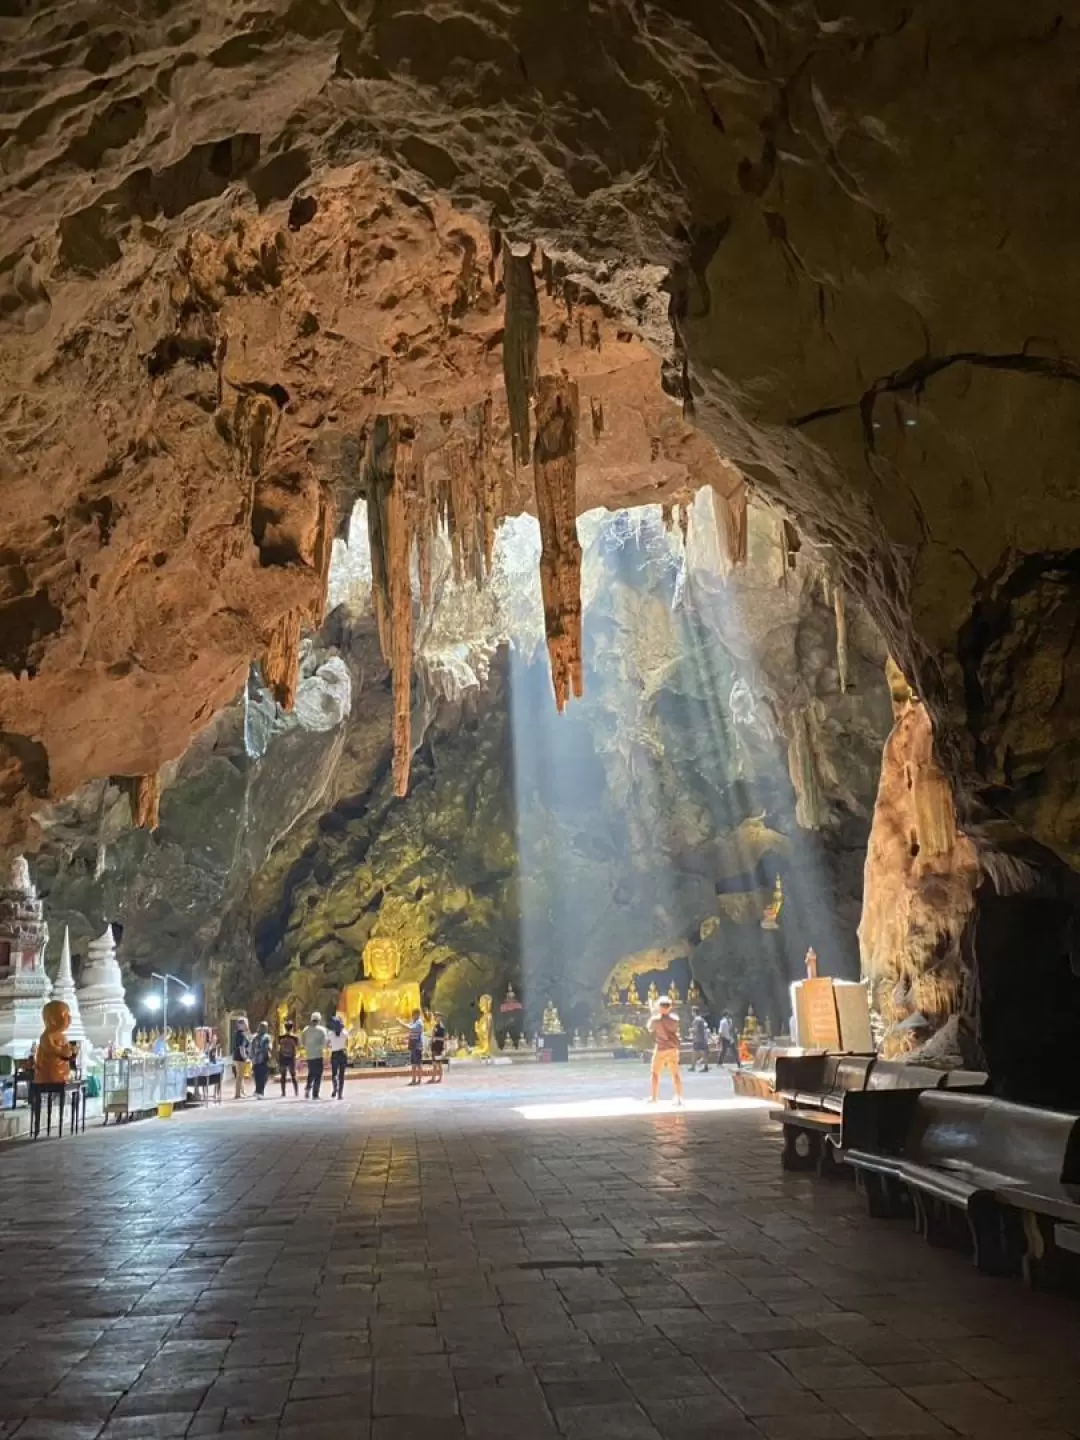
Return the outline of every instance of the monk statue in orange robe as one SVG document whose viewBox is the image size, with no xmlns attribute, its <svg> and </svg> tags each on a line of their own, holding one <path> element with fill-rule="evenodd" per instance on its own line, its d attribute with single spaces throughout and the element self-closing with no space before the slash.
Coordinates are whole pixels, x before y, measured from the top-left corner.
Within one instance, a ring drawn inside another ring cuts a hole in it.
<svg viewBox="0 0 1080 1440">
<path fill-rule="evenodd" d="M 77 1047 L 67 1040 L 67 1031 L 71 1022 L 71 1014 L 68 1005 L 61 1001 L 51 1001 L 42 1008 L 42 1019 L 45 1028 L 38 1042 L 34 1059 L 34 1083 L 38 1085 L 58 1085 L 67 1083 L 70 1077 L 72 1064 L 77 1056 Z"/>
</svg>

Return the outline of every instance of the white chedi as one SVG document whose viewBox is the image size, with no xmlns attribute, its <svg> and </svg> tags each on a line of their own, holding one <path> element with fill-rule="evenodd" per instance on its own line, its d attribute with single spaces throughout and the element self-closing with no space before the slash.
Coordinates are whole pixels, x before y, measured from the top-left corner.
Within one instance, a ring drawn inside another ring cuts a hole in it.
<svg viewBox="0 0 1080 1440">
<path fill-rule="evenodd" d="M 82 1021 L 86 1037 L 96 1049 L 105 1050 L 112 1045 L 119 1051 L 130 1046 L 136 1019 L 127 1006 L 122 975 L 116 955 L 116 946 L 111 924 L 107 925 L 102 936 L 90 942 L 78 995 Z"/>
<path fill-rule="evenodd" d="M 60 962 L 56 979 L 53 985 L 52 999 L 67 1004 L 72 1019 L 67 1031 L 68 1039 L 85 1046 L 88 1038 L 82 1021 L 79 1001 L 73 977 L 69 927 L 65 925 Z"/>
</svg>

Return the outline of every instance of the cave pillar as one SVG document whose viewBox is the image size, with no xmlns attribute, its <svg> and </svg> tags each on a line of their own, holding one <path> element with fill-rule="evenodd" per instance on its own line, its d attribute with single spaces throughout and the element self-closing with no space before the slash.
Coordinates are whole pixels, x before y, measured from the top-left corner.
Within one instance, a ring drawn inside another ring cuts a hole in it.
<svg viewBox="0 0 1080 1440">
<path fill-rule="evenodd" d="M 565 376 L 544 376 L 538 381 L 536 405 L 536 437 L 533 454 L 535 490 L 542 545 L 540 567 L 546 633 L 556 705 L 562 712 L 571 693 L 578 698 L 582 693 L 581 549 L 576 530 L 576 441 L 578 418 L 578 388 Z"/>
<path fill-rule="evenodd" d="M 974 845 L 958 828 L 953 791 L 934 755 L 930 713 L 892 666 L 889 673 L 896 721 L 884 748 L 881 774 L 865 864 L 863 905 L 859 936 L 863 976 L 870 982 L 872 1008 L 885 1028 L 882 1047 L 886 1054 L 900 1054 L 936 1044 L 934 1038 L 958 1026 L 968 975 L 961 942 L 972 912 L 979 870 Z"/>
</svg>

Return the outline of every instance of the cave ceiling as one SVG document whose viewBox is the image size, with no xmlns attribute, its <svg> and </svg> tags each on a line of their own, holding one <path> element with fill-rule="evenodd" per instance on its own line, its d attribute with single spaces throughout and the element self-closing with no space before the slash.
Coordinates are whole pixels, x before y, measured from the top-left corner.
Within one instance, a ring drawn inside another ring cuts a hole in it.
<svg viewBox="0 0 1080 1440">
<path fill-rule="evenodd" d="M 187 2 L 129 13 L 83 0 L 63 7 L 9 7 L 0 23 L 6 77 L 0 131 L 0 473 L 4 502 L 0 523 L 0 786 L 10 835 L 37 804 L 95 775 L 152 775 L 239 689 L 249 660 L 272 652 L 285 616 L 318 619 L 328 526 L 346 494 L 358 437 L 375 414 L 408 415 L 422 450 L 491 396 L 506 510 L 529 503 L 528 479 L 510 467 L 497 289 L 509 246 L 537 245 L 542 372 L 565 371 L 580 387 L 578 507 L 678 496 L 723 455 L 825 551 L 850 590 L 861 596 L 931 712 L 940 754 L 971 812 L 1008 844 L 1020 835 L 1080 863 L 1080 807 L 1074 787 L 1080 713 L 1080 491 L 1075 480 L 1080 303 L 1076 234 L 1077 17 L 1046 3 L 869 0 L 857 7 L 677 0 L 664 4 L 534 0 L 263 4 L 256 13 Z M 677 343 L 664 325 L 659 270 L 666 270 Z M 662 377 L 703 434 L 688 429 L 661 389 Z"/>
</svg>

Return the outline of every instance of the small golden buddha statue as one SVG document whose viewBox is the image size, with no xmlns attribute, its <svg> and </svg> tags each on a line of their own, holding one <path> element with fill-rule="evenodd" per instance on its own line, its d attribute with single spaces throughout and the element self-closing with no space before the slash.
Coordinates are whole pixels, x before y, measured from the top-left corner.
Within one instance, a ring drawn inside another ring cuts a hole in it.
<svg viewBox="0 0 1080 1440">
<path fill-rule="evenodd" d="M 473 1054 L 480 1058 L 490 1058 L 495 1052 L 495 1042 L 493 1008 L 493 999 L 489 993 L 479 996 L 478 1005 L 478 1017 L 474 1027 L 475 1043 Z"/>
<path fill-rule="evenodd" d="M 636 983 L 636 977 L 632 977 L 627 991 L 626 1000 L 627 1006 L 641 1008 L 641 1002 Z"/>
<path fill-rule="evenodd" d="M 687 1000 L 690 1005 L 700 1005 L 702 997 L 701 991 L 696 979 L 692 978 L 688 990 Z"/>
<path fill-rule="evenodd" d="M 655 1009 L 659 998 L 659 991 L 654 980 L 648 985 L 647 996 L 647 1004 L 651 1011 Z"/>
<path fill-rule="evenodd" d="M 681 995 L 677 984 L 673 981 L 668 988 L 668 993 L 672 1002 L 672 1007 L 677 1007 L 681 1002 Z"/>
<path fill-rule="evenodd" d="M 769 904 L 765 907 L 761 924 L 761 928 L 767 930 L 775 930 L 779 928 L 779 920 L 784 898 L 781 878 L 779 873 L 776 877 L 772 898 Z"/>
<path fill-rule="evenodd" d="M 614 1008 L 620 1006 L 622 1002 L 621 998 L 621 994 L 617 980 L 613 977 L 607 992 L 606 1002 L 609 1007 Z"/>
<path fill-rule="evenodd" d="M 337 1008 L 349 1030 L 362 1029 L 369 1038 L 386 1031 L 400 1040 L 400 1028 L 396 1022 L 410 1020 L 414 1011 L 421 1009 L 420 987 L 416 981 L 398 979 L 401 964 L 398 943 L 390 938 L 382 937 L 370 939 L 363 949 L 362 961 L 365 979 L 345 986 L 340 995 Z"/>
<path fill-rule="evenodd" d="M 542 1034 L 557 1034 L 562 1033 L 562 1024 L 556 1007 L 553 1002 L 549 1002 L 544 1011 L 542 1022 Z"/>
<path fill-rule="evenodd" d="M 50 1001 L 42 1009 L 43 1032 L 38 1041 L 34 1055 L 34 1083 L 40 1085 L 57 1085 L 66 1083 L 70 1077 L 72 1065 L 77 1055 L 77 1047 L 67 1040 L 67 1031 L 72 1020 L 69 1006 L 63 1001 Z"/>
</svg>

